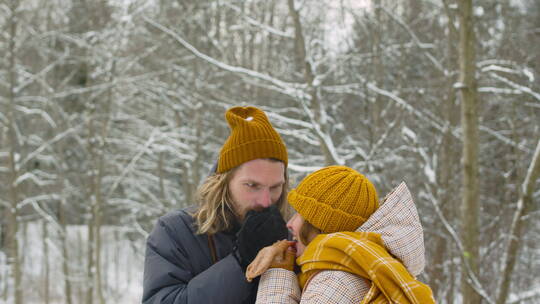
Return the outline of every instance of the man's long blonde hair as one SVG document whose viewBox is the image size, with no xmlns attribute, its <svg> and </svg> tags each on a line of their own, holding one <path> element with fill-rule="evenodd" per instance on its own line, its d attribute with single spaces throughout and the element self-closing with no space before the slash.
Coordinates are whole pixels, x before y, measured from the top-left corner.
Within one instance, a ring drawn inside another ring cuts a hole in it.
<svg viewBox="0 0 540 304">
<path fill-rule="evenodd" d="M 192 214 L 195 219 L 197 234 L 214 234 L 218 232 L 230 230 L 237 221 L 233 206 L 233 200 L 229 190 L 229 183 L 238 167 L 222 173 L 216 173 L 208 177 L 202 185 L 197 189 L 196 198 L 198 205 L 198 209 Z M 288 219 L 290 213 L 290 208 L 286 202 L 289 181 L 285 168 L 285 183 L 283 184 L 282 193 L 276 204 L 284 219 Z M 269 159 L 273 161 L 280 161 L 273 159 Z"/>
</svg>

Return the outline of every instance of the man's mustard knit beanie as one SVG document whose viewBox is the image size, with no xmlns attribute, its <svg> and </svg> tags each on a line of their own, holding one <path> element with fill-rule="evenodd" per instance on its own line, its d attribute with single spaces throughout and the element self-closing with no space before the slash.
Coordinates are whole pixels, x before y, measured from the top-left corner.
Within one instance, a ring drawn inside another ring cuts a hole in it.
<svg viewBox="0 0 540 304">
<path fill-rule="evenodd" d="M 260 158 L 273 158 L 283 161 L 286 167 L 288 163 L 288 159 L 286 147 L 278 133 L 274 129 L 263 111 L 254 107 L 233 107 L 226 112 L 225 116 L 230 127 L 231 131 L 230 135 L 223 146 L 220 152 L 216 173 L 223 173 L 248 161 Z"/>
<path fill-rule="evenodd" d="M 363 175 L 352 169 L 344 166 L 330 166 L 314 172 L 304 178 L 296 188 L 289 192 L 288 200 L 291 205 L 304 219 L 324 233 L 330 233 L 342 231 L 354 231 L 366 221 L 369 217 L 379 206 L 376 190 L 372 183 Z"/>
</svg>

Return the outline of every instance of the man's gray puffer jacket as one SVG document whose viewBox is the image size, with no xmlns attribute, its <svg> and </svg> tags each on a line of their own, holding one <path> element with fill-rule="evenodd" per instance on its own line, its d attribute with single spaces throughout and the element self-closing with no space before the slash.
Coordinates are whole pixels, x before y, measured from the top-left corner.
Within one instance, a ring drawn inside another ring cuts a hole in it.
<svg viewBox="0 0 540 304">
<path fill-rule="evenodd" d="M 160 218 L 147 240 L 144 270 L 143 296 L 142 304 L 150 304 L 219 303 L 226 304 L 255 303 L 258 282 L 248 283 L 240 266 L 232 253 L 235 237 L 234 232 L 228 233 L 218 233 L 214 235 L 214 240 L 218 262 L 212 265 L 212 258 L 207 235 L 195 235 L 194 220 L 185 209 L 170 213 Z"/>
</svg>

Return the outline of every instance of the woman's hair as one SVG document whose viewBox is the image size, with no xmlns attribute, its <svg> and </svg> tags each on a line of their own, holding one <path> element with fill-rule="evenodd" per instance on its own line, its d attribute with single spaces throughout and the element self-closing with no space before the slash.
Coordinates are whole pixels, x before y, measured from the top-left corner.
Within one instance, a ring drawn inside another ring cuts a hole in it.
<svg viewBox="0 0 540 304">
<path fill-rule="evenodd" d="M 198 189 L 196 195 L 196 200 L 199 206 L 197 210 L 192 215 L 195 219 L 197 230 L 196 234 L 214 234 L 221 231 L 225 231 L 229 230 L 233 227 L 236 220 L 236 216 L 234 212 L 233 201 L 229 188 L 229 183 L 239 166 L 228 171 L 221 173 L 216 173 L 208 177 L 202 185 Z M 288 193 L 288 176 L 285 170 L 285 183 L 283 184 L 282 193 L 276 204 L 285 219 L 287 219 L 290 213 L 290 208 L 286 202 L 286 198 Z M 268 159 L 272 161 L 279 161 L 281 160 Z"/>
<path fill-rule="evenodd" d="M 306 246 L 312 241 L 314 236 L 320 234 L 321 230 L 317 228 L 310 223 L 304 219 L 302 226 L 300 227 L 299 236 L 299 241 Z"/>
</svg>

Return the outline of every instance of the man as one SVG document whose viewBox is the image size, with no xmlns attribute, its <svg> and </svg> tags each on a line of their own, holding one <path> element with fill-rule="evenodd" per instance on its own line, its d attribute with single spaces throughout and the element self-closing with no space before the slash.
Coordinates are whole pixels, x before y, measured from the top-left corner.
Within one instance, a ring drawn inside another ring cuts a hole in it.
<svg viewBox="0 0 540 304">
<path fill-rule="evenodd" d="M 280 213 L 286 206 L 288 180 L 286 173 L 288 158 L 285 145 L 270 123 L 264 112 L 254 107 L 235 107 L 228 110 L 225 115 L 232 132 L 221 149 L 215 173 L 207 178 L 197 191 L 198 206 L 170 213 L 160 218 L 147 241 L 144 272 L 143 304 L 164 303 L 168 304 L 193 303 L 255 303 L 258 281 L 250 283 L 245 280 L 245 271 L 260 249 L 287 237 L 287 229 Z"/>
</svg>

